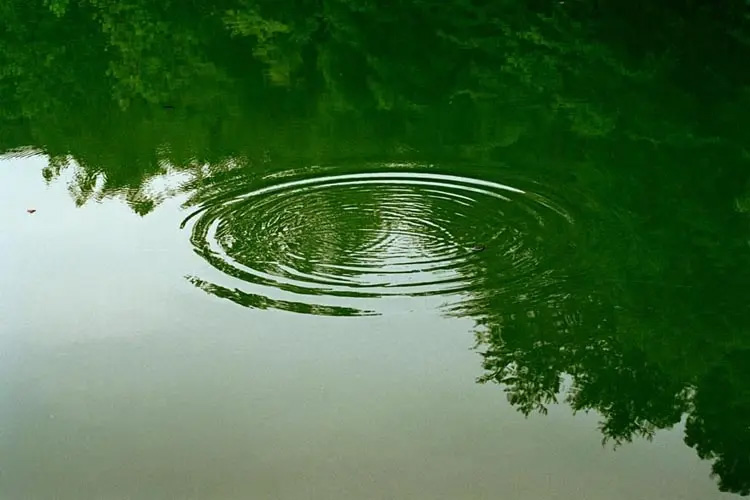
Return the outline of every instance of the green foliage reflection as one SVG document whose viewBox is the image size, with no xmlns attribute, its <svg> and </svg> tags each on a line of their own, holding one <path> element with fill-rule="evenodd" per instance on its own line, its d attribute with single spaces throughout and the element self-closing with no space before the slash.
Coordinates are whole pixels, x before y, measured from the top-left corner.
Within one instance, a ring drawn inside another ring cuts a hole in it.
<svg viewBox="0 0 750 500">
<path fill-rule="evenodd" d="M 508 165 L 557 189 L 561 204 L 576 212 L 573 229 L 538 243 L 556 255 L 556 268 L 527 278 L 524 294 L 502 288 L 505 260 L 477 259 L 472 275 L 483 276 L 460 313 L 477 317 L 483 328 L 477 339 L 487 380 L 504 384 L 511 402 L 524 412 L 541 411 L 559 395 L 565 379 L 572 382 L 564 398 L 575 411 L 600 411 L 604 438 L 619 442 L 650 435 L 687 417 L 685 442 L 713 464 L 721 490 L 750 494 L 750 404 L 749 259 L 750 129 L 742 126 L 750 110 L 750 8 L 746 2 L 589 0 L 546 2 L 408 0 L 400 2 L 325 0 L 221 0 L 214 2 L 63 0 L 2 0 L 3 31 L 0 35 L 0 151 L 20 153 L 30 148 L 50 156 L 45 178 L 52 181 L 66 169 L 74 169 L 72 192 L 77 203 L 104 196 L 122 196 L 137 214 L 147 215 L 163 197 L 146 189 L 148 181 L 171 171 L 186 172 L 198 187 L 206 176 L 237 168 L 281 171 L 302 165 L 406 161 L 447 164 Z M 196 280 L 197 287 L 245 305 L 330 314 L 301 303 L 275 304 Z"/>
</svg>

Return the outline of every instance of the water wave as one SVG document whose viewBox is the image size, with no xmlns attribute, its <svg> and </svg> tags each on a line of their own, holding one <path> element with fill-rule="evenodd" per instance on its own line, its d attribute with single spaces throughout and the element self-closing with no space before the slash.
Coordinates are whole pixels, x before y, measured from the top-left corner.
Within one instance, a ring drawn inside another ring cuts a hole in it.
<svg viewBox="0 0 750 500">
<path fill-rule="evenodd" d="M 246 306 L 331 315 L 360 315 L 415 309 L 417 297 L 436 298 L 441 305 L 456 305 L 487 284 L 485 277 L 489 267 L 505 286 L 545 271 L 548 256 L 539 250 L 551 223 L 567 225 L 572 221 L 567 212 L 540 194 L 505 183 L 410 166 L 391 166 L 370 171 L 346 172 L 334 168 L 261 176 L 241 172 L 208 181 L 193 202 L 198 206 L 182 224 L 191 227 L 191 241 L 196 252 L 221 273 L 215 280 L 189 276 L 191 282 L 208 292 Z"/>
</svg>

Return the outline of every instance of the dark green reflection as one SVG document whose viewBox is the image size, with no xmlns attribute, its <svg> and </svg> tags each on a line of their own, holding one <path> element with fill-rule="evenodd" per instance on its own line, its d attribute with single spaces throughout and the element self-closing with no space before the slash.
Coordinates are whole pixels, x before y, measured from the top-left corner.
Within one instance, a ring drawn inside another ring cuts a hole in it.
<svg viewBox="0 0 750 500">
<path fill-rule="evenodd" d="M 189 278 L 200 288 L 243 305 L 320 314 L 367 314 L 377 309 L 395 283 L 399 298 L 462 296 L 451 303 L 451 313 L 475 317 L 482 325 L 477 347 L 484 355 L 485 380 L 504 383 L 512 403 L 525 412 L 540 410 L 558 395 L 565 376 L 573 381 L 565 397 L 574 409 L 600 411 L 604 436 L 620 443 L 673 425 L 687 414 L 686 442 L 713 463 L 721 490 L 750 494 L 748 333 L 750 129 L 744 126 L 750 107 L 750 11 L 746 2 L 585 0 L 560 2 L 488 2 L 413 0 L 391 4 L 337 0 L 180 2 L 65 0 L 10 0 L 1 4 L 0 63 L 0 150 L 18 155 L 37 151 L 49 155 L 48 181 L 70 168 L 75 174 L 71 190 L 77 203 L 104 196 L 122 196 L 138 214 L 148 214 L 168 193 L 148 188 L 148 181 L 174 170 L 190 176 L 192 245 L 223 276 L 251 286 L 223 285 L 206 276 Z M 432 192 L 395 183 L 313 192 L 283 191 L 289 197 L 243 198 L 248 192 L 308 175 L 381 172 L 388 163 L 409 164 L 426 173 L 482 179 L 523 189 L 528 196 L 455 208 L 454 186 Z M 377 282 L 373 270 L 389 267 L 383 241 L 400 232 L 391 249 L 408 259 L 452 258 L 447 288 L 432 274 L 413 292 L 389 274 Z M 335 173 L 304 171 L 314 164 L 335 165 Z"/>
</svg>

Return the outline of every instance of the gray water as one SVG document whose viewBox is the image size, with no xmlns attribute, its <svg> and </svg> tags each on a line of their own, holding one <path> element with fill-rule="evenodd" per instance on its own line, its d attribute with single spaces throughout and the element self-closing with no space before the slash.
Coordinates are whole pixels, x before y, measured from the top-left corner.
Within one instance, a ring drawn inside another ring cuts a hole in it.
<svg viewBox="0 0 750 500">
<path fill-rule="evenodd" d="M 145 219 L 114 199 L 75 208 L 63 181 L 47 186 L 37 176 L 44 157 L 2 161 L 0 205 L 3 214 L 2 305 L 2 484 L 5 499 L 150 498 L 478 498 L 721 498 L 709 476 L 710 467 L 681 442 L 681 426 L 617 449 L 602 445 L 595 412 L 573 416 L 565 406 L 551 405 L 549 415 L 526 418 L 512 407 L 494 386 L 477 385 L 478 357 L 474 351 L 473 320 L 445 317 L 437 307 L 375 317 L 338 318 L 243 308 L 194 288 L 184 277 L 213 270 L 192 250 L 180 225 L 184 217 L 179 198 L 167 201 Z M 32 205 L 39 211 L 30 216 L 25 210 Z"/>
</svg>

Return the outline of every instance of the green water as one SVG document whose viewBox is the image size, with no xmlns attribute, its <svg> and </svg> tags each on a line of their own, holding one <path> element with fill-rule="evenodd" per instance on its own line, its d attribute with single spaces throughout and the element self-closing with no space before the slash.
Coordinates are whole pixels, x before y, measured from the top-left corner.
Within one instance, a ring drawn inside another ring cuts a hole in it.
<svg viewBox="0 0 750 500">
<path fill-rule="evenodd" d="M 750 9 L 746 2 L 623 2 L 616 0 L 518 3 L 420 0 L 385 2 L 229 0 L 196 4 L 136 0 L 9 0 L 0 5 L 0 497 L 4 499 L 438 499 L 727 499 L 750 493 L 750 128 Z"/>
</svg>

